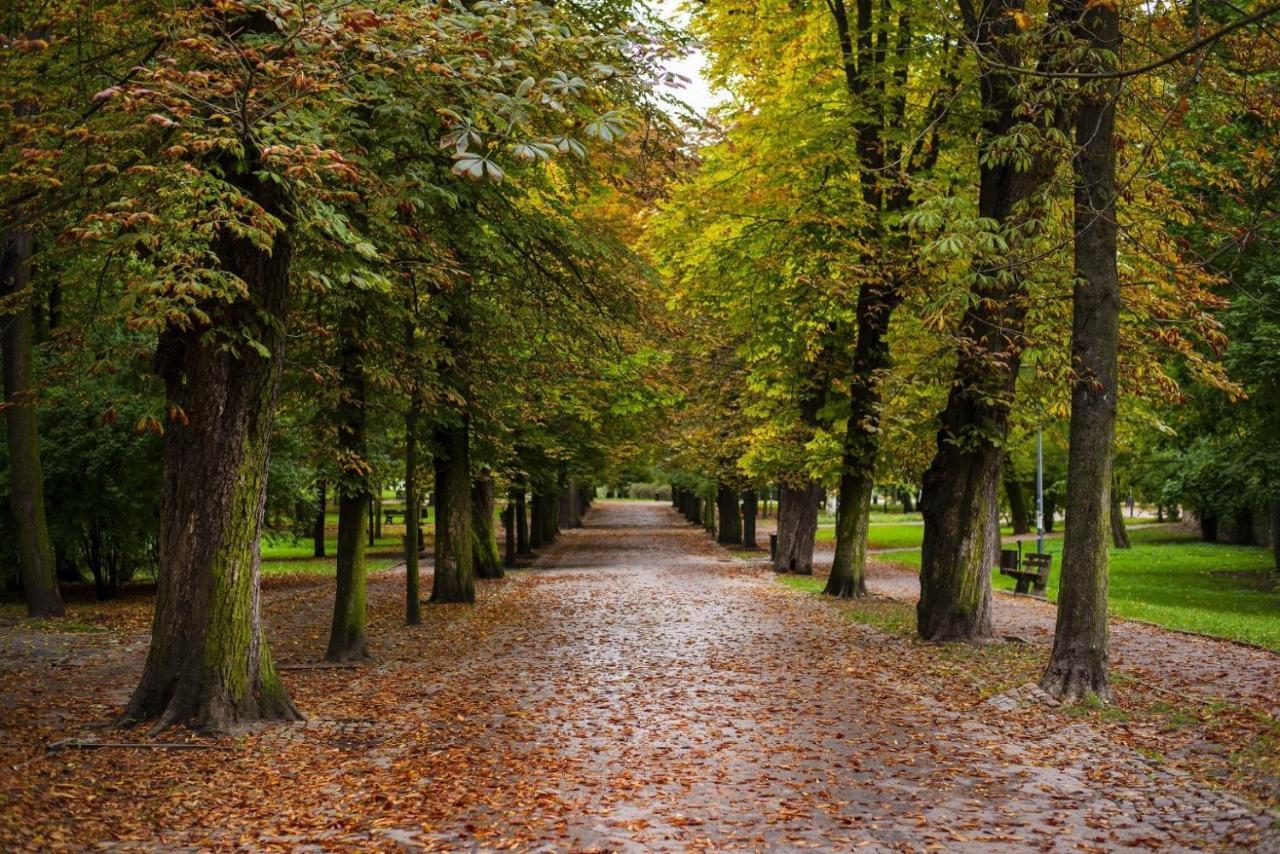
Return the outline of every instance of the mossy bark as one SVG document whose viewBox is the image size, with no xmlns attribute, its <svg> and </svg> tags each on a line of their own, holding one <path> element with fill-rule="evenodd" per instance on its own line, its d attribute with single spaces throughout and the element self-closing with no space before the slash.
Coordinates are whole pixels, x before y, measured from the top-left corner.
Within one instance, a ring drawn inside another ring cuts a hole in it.
<svg viewBox="0 0 1280 854">
<path fill-rule="evenodd" d="M 836 537 L 836 548 L 831 571 L 824 591 L 826 595 L 842 598 L 858 598 L 866 595 L 866 559 L 870 509 L 874 484 L 871 469 L 858 468 L 846 461 L 845 470 L 841 478 L 837 512 Z"/>
<path fill-rule="evenodd" d="M 66 613 L 57 584 L 55 556 L 47 524 L 35 402 L 31 386 L 34 326 L 33 297 L 30 268 L 34 237 L 24 228 L 0 237 L 0 297 L 12 302 L 7 315 L 0 317 L 0 356 L 3 362 L 3 385 L 9 471 L 10 505 L 18 549 L 20 574 L 28 615 L 34 617 L 57 617 Z"/>
<path fill-rule="evenodd" d="M 1093 82 L 1082 88 L 1076 121 L 1075 190 L 1075 283 L 1073 288 L 1072 363 L 1077 375 L 1072 391 L 1067 488 L 1067 519 L 1064 531 L 1063 559 L 1053 651 L 1040 685 L 1048 692 L 1069 701 L 1091 696 L 1109 700 L 1108 549 L 1108 513 L 1120 511 L 1118 496 L 1113 499 L 1114 432 L 1117 407 L 1119 323 L 1122 302 L 1117 265 L 1115 108 L 1118 81 Z M 1112 6 L 1075 0 L 1066 4 L 1076 37 L 1090 44 L 1093 60 L 1087 63 L 1089 72 L 1105 72 L 1114 68 L 1121 44 L 1119 11 Z"/>
<path fill-rule="evenodd" d="M 464 418 L 460 424 L 441 424 L 434 432 L 436 450 L 435 459 L 435 488 L 437 500 L 435 535 L 436 547 L 433 587 L 429 602 L 435 603 L 471 603 L 475 601 L 475 569 L 473 557 L 473 519 L 469 451 L 469 428 Z"/>
<path fill-rule="evenodd" d="M 224 230 L 213 246 L 223 269 L 244 281 L 248 299 L 204 304 L 208 324 L 170 326 L 160 336 L 156 362 L 174 412 L 165 434 L 159 549 L 160 565 L 151 645 L 141 679 L 125 711 L 122 723 L 158 719 L 157 728 L 178 723 L 217 733 L 254 720 L 295 720 L 299 717 L 274 669 L 260 619 L 260 532 L 265 504 L 268 452 L 282 361 L 292 248 L 286 227 L 274 239 L 269 251 Z M 279 184 L 257 178 L 252 167 L 227 176 L 247 195 L 286 224 L 290 221 L 291 205 Z M 245 337 L 261 342 L 268 355 L 242 345 Z"/>
<path fill-rule="evenodd" d="M 473 517 L 473 560 L 477 578 L 496 579 L 505 576 L 497 542 L 494 517 L 495 509 L 494 489 L 492 479 L 487 473 L 473 481 L 471 493 Z"/>
<path fill-rule="evenodd" d="M 919 636 L 934 641 L 978 639 L 992 637 L 990 571 L 998 544 L 998 525 L 993 526 L 1010 408 L 1020 364 L 1026 303 L 1020 251 L 1039 252 L 1036 223 L 1044 218 L 1039 195 L 1057 166 L 1057 153 L 1045 146 L 1032 150 L 1026 159 L 1000 153 L 1012 133 L 1025 123 L 1023 81 L 1006 70 L 1024 64 L 1015 13 L 1023 8 L 1019 0 L 998 0 L 981 8 L 965 22 L 973 48 L 989 60 L 977 82 L 985 117 L 978 148 L 979 164 L 978 213 L 1008 234 L 1011 247 L 1006 258 L 980 260 L 972 270 L 971 300 L 958 329 L 957 358 L 946 405 L 940 416 L 934 458 L 925 475 L 921 507 L 925 524 L 921 569 L 921 595 L 917 608 Z"/>
</svg>

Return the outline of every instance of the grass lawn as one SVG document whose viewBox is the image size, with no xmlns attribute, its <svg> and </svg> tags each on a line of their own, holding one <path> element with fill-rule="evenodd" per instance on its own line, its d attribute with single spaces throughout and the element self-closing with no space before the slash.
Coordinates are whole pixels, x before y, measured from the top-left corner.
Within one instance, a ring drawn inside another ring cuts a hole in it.
<svg viewBox="0 0 1280 854">
<path fill-rule="evenodd" d="M 1171 628 L 1248 642 L 1280 652 L 1280 589 L 1270 586 L 1274 564 L 1271 552 L 1265 548 L 1201 542 L 1193 533 L 1167 526 L 1134 529 L 1130 533 L 1133 546 L 1130 550 L 1111 550 L 1109 602 L 1112 615 L 1147 621 Z M 1056 602 L 1060 580 L 1062 541 L 1046 540 L 1046 551 L 1055 556 L 1047 594 L 1050 600 Z M 892 562 L 918 567 L 920 559 L 918 550 L 892 554 Z M 1015 582 L 993 570 L 993 586 L 1012 591 Z"/>
</svg>

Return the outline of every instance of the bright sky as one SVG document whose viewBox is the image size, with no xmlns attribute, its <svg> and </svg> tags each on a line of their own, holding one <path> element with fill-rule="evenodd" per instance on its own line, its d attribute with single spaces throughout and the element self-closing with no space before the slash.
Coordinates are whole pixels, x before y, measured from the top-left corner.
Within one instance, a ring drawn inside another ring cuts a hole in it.
<svg viewBox="0 0 1280 854">
<path fill-rule="evenodd" d="M 667 70 L 690 79 L 690 83 L 684 89 L 673 90 L 673 94 L 685 103 L 700 115 L 704 115 L 709 108 L 720 102 L 722 98 L 712 91 L 702 76 L 703 56 L 699 51 L 668 64 Z M 668 22 L 684 27 L 689 17 L 678 10 L 683 0 L 656 0 L 654 5 Z"/>
</svg>

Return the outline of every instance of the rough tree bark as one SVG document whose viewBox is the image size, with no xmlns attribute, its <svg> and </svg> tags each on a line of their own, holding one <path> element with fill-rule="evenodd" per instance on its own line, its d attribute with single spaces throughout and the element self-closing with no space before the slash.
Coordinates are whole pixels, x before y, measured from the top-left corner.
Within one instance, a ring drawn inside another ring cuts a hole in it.
<svg viewBox="0 0 1280 854">
<path fill-rule="evenodd" d="M 543 518 L 546 510 L 545 496 L 534 489 L 531 493 L 530 506 L 530 520 L 529 543 L 531 549 L 545 545 L 544 534 L 546 523 Z"/>
<path fill-rule="evenodd" d="M 512 490 L 511 496 L 515 509 L 515 522 L 517 542 L 516 552 L 518 557 L 532 557 L 532 550 L 530 540 L 530 528 L 526 504 L 526 489 L 522 486 Z"/>
<path fill-rule="evenodd" d="M 0 353 L 3 363 L 3 384 L 9 470 L 10 506 L 17 540 L 20 574 L 28 615 L 34 617 L 57 617 L 66 613 L 57 585 L 55 557 L 47 525 L 35 403 L 31 385 L 34 328 L 30 268 L 34 237 L 30 230 L 21 229 L 0 237 L 0 298 L 13 302 L 0 320 Z"/>
<path fill-rule="evenodd" d="M 819 483 L 807 482 L 800 486 L 794 487 L 784 483 L 780 488 L 779 503 L 777 517 L 777 553 L 773 568 L 775 572 L 808 575 L 813 573 L 813 553 L 819 510 L 823 497 L 823 491 Z"/>
<path fill-rule="evenodd" d="M 312 527 L 313 549 L 313 556 L 320 558 L 326 557 L 327 511 L 327 482 L 321 479 L 316 486 L 316 513 Z"/>
<path fill-rule="evenodd" d="M 739 509 L 739 495 L 737 490 L 726 484 L 720 482 L 717 493 L 717 506 L 720 523 L 719 527 L 718 542 L 727 545 L 741 545 L 743 540 L 742 519 Z"/>
<path fill-rule="evenodd" d="M 1270 522 L 1271 546 L 1273 553 L 1274 568 L 1276 573 L 1280 575 L 1280 500 L 1273 500 L 1270 506 Z"/>
<path fill-rule="evenodd" d="M 997 547 L 991 523 L 1001 476 L 1002 445 L 1008 429 L 1009 411 L 1019 369 L 1025 311 L 1024 288 L 1015 257 L 991 263 L 981 259 L 976 266 L 971 304 L 960 324 L 956 367 L 946 406 L 940 416 L 935 456 L 924 477 L 921 509 L 924 519 L 920 598 L 917 608 L 917 631 L 923 639 L 939 641 L 992 637 L 990 559 Z M 1022 0 L 998 0 L 976 8 L 967 0 L 959 0 L 972 46 L 993 61 L 979 76 L 980 98 L 986 113 L 980 145 L 978 215 L 1000 225 L 1005 232 L 1035 217 L 1033 200 L 1054 170 L 1052 154 L 1041 149 L 1031 152 L 1028 163 L 1001 151 L 1011 131 L 1023 122 L 1023 81 L 1004 69 L 1018 67 L 1024 60 L 1014 38 L 1017 28 L 1015 12 L 1024 14 Z"/>
<path fill-rule="evenodd" d="M 1075 191 L 1075 274 L 1071 352 L 1075 378 L 1072 391 L 1067 488 L 1067 508 L 1055 640 L 1049 664 L 1040 684 L 1048 693 L 1072 701 L 1090 695 L 1108 701 L 1109 630 L 1107 616 L 1108 560 L 1108 509 L 1111 503 L 1113 446 L 1117 399 L 1118 334 L 1121 297 L 1117 266 L 1117 226 L 1115 214 L 1115 102 L 1119 88 L 1116 80 L 1094 81 L 1081 87 L 1076 120 Z M 1077 35 L 1093 49 L 1084 69 L 1103 73 L 1113 68 L 1121 43 L 1119 13 L 1114 5 L 1071 0 L 1067 5 Z"/>
<path fill-rule="evenodd" d="M 878 387 L 880 376 L 889 366 L 890 358 L 887 336 L 891 313 L 901 300 L 900 289 L 894 281 L 876 285 L 868 284 L 861 287 L 857 308 L 858 328 L 850 384 L 850 412 L 843 441 L 842 466 L 839 487 L 835 553 L 831 571 L 824 592 L 828 595 L 844 598 L 862 597 L 866 592 L 865 582 L 867 539 L 878 444 L 881 397 Z"/>
<path fill-rule="evenodd" d="M 373 512 L 367 454 L 366 378 L 364 364 L 366 331 L 361 306 L 350 305 L 342 310 L 338 323 L 338 373 L 340 397 L 336 412 L 338 450 L 340 470 L 336 484 L 338 505 L 338 534 L 334 607 L 325 659 L 330 661 L 355 661 L 369 658 L 366 635 L 366 549 L 364 535 L 372 521 L 367 514 Z"/>
<path fill-rule="evenodd" d="M 141 680 L 123 715 L 124 724 L 158 718 L 157 728 L 183 722 L 202 730 L 227 731 L 236 724 L 257 720 L 300 718 L 274 670 L 260 618 L 260 533 L 265 503 L 267 460 L 282 359 L 292 248 L 288 231 L 292 208 L 281 184 L 257 177 L 257 156 L 238 171 L 228 170 L 228 180 L 287 226 L 275 236 L 269 252 L 224 229 L 213 245 L 222 268 L 243 281 L 249 298 L 205 304 L 207 324 L 169 326 L 160 336 L 156 364 L 174 414 L 165 435 L 159 547 L 159 575 L 151 644 Z M 223 346 L 229 337 L 254 339 L 264 345 L 267 356 L 251 348 Z"/>
<path fill-rule="evenodd" d="M 435 557 L 433 587 L 429 601 L 434 604 L 447 603 L 471 603 L 475 601 L 475 568 L 473 560 L 473 518 L 469 450 L 469 426 L 464 416 L 459 423 L 439 424 L 434 431 L 435 493 L 437 497 L 435 532 Z"/>
<path fill-rule="evenodd" d="M 1012 466 L 1006 458 L 1004 476 L 1004 487 L 1009 506 L 1014 535 L 1022 535 L 1030 533 L 1030 515 L 1025 492 L 1022 484 Z"/>
<path fill-rule="evenodd" d="M 495 508 L 494 488 L 491 476 L 486 472 L 473 481 L 471 494 L 473 518 L 473 560 L 477 577 L 488 579 L 501 578 L 505 575 L 497 543 L 494 512 Z"/>
<path fill-rule="evenodd" d="M 1112 546 L 1118 549 L 1128 549 L 1132 547 L 1124 518 L 1122 501 L 1118 486 L 1113 480 L 1111 484 L 1109 505 L 1108 510 Z"/>
<path fill-rule="evenodd" d="M 406 440 L 405 445 L 405 560 L 406 564 L 405 615 L 407 625 L 421 625 L 420 556 L 420 499 L 418 487 L 418 434 L 422 405 L 421 397 L 416 386 L 411 391 L 405 419 Z M 413 338 L 413 324 L 409 323 L 407 337 L 411 345 Z"/>
<path fill-rule="evenodd" d="M 745 550 L 754 550 L 758 548 L 756 526 L 758 514 L 758 505 L 759 501 L 757 489 L 752 488 L 743 491 L 741 496 L 742 506 L 742 545 Z"/>
</svg>

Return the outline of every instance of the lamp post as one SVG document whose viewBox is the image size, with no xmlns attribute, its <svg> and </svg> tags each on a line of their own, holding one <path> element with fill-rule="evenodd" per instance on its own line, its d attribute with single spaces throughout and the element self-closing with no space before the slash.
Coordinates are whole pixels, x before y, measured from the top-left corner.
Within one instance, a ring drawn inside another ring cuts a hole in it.
<svg viewBox="0 0 1280 854">
<path fill-rule="evenodd" d="M 1038 425 L 1036 437 L 1036 453 L 1037 457 L 1036 480 L 1036 516 L 1037 538 L 1037 553 L 1044 554 L 1044 500 L 1043 477 L 1043 445 L 1042 430 Z"/>
</svg>

